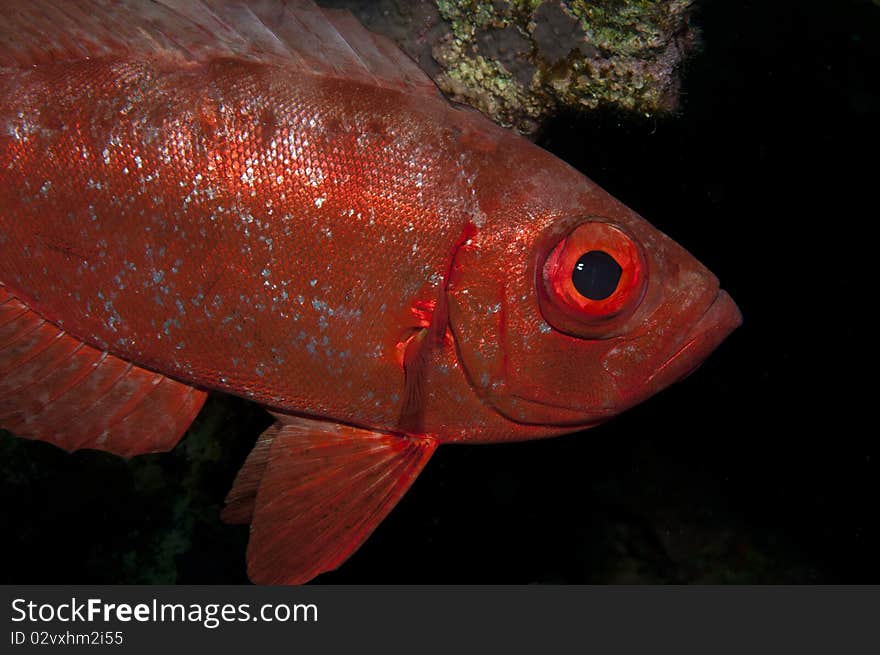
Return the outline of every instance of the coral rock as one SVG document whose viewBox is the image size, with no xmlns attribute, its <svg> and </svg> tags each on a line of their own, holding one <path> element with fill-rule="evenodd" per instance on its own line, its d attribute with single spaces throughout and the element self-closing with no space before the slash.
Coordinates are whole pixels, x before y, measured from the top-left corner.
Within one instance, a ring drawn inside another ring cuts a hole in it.
<svg viewBox="0 0 880 655">
<path fill-rule="evenodd" d="M 690 22 L 692 0 L 326 0 L 321 5 L 350 9 L 368 27 L 395 40 L 430 75 L 451 99 L 474 106 L 497 122 L 527 134 L 533 132 L 548 115 L 559 108 L 595 109 L 606 105 L 643 113 L 675 111 L 679 97 L 678 69 L 695 41 L 695 31 Z"/>
</svg>

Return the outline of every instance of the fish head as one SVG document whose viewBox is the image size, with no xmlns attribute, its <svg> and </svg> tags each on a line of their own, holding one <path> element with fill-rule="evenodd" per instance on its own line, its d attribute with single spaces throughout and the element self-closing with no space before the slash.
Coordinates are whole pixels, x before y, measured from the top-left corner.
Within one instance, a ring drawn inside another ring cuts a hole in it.
<svg viewBox="0 0 880 655">
<path fill-rule="evenodd" d="M 536 434 L 558 433 L 595 425 L 638 403 L 693 371 L 741 322 L 740 311 L 712 273 L 681 246 L 576 172 L 568 168 L 557 175 L 544 175 L 539 182 L 525 180 L 509 188 L 504 201 L 487 206 L 485 224 L 457 249 L 448 286 L 450 328 L 462 367 L 481 400 L 511 422 L 535 426 Z"/>
</svg>

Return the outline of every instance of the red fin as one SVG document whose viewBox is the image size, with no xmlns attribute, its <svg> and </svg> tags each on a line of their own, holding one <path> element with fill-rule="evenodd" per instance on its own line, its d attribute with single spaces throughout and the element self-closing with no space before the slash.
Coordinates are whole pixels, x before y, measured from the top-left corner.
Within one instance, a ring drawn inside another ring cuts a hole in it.
<svg viewBox="0 0 880 655">
<path fill-rule="evenodd" d="M 268 461 L 257 493 L 248 552 L 248 572 L 253 581 L 260 584 L 300 584 L 341 565 L 367 538 L 406 492 L 436 448 L 435 441 L 386 434 L 315 420 L 286 417 L 271 444 Z"/>
<path fill-rule="evenodd" d="M 74 3 L 55 0 L 29 0 L 6 8 L 0 31 L 0 66 L 25 66 L 60 60 L 74 60 L 118 54 L 149 56 L 160 54 L 192 61 L 204 61 L 219 57 L 237 57 L 294 66 L 317 74 L 342 76 L 348 79 L 384 87 L 417 89 L 441 98 L 440 92 L 427 75 L 395 45 L 382 36 L 372 34 L 346 12 L 322 9 L 309 0 L 80 0 Z"/>
<path fill-rule="evenodd" d="M 276 422 L 261 434 L 255 445 L 235 479 L 233 486 L 225 500 L 225 505 L 220 515 L 222 520 L 230 524 L 249 524 L 252 520 L 257 491 L 267 465 L 270 451 L 270 447 L 282 426 L 281 422 Z"/>
<path fill-rule="evenodd" d="M 422 419 L 426 399 L 424 378 L 433 353 L 433 345 L 432 336 L 429 328 L 422 328 L 409 339 L 406 347 L 403 364 L 404 372 L 404 395 L 398 423 L 405 430 L 412 432 L 419 432 L 422 426 Z"/>
<path fill-rule="evenodd" d="M 449 323 L 449 313 L 445 283 L 438 300 L 423 304 L 414 308 L 415 313 L 422 316 L 423 327 L 410 338 L 405 350 L 403 362 L 405 378 L 404 398 L 398 422 L 401 429 L 408 433 L 423 433 L 423 418 L 427 397 L 425 377 L 435 357 L 446 346 Z"/>
<path fill-rule="evenodd" d="M 146 370 L 84 344 L 41 318 L 12 296 L 0 284 L 0 426 L 23 438 L 44 440 L 70 451 L 82 448 L 94 448 L 125 456 L 168 450 L 177 443 L 202 407 L 206 393 Z"/>
</svg>

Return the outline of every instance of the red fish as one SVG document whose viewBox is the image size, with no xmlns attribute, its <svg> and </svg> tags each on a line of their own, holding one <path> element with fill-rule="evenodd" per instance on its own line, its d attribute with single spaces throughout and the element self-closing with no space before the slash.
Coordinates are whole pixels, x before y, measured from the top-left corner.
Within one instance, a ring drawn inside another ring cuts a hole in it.
<svg viewBox="0 0 880 655">
<path fill-rule="evenodd" d="M 362 543 L 400 499 L 440 443 L 482 443 L 541 438 L 594 427 L 691 372 L 740 322 L 740 313 L 712 274 L 682 248 L 559 159 L 474 112 L 450 104 L 423 73 L 388 41 L 364 30 L 349 14 L 320 9 L 308 2 L 50 1 L 4 2 L 0 48 L 0 425 L 22 437 L 46 440 L 66 449 L 98 448 L 126 456 L 169 449 L 180 439 L 211 389 L 252 399 L 273 412 L 278 422 L 260 437 L 227 499 L 226 520 L 251 523 L 248 574 L 258 583 L 299 583 L 338 566 Z"/>
</svg>

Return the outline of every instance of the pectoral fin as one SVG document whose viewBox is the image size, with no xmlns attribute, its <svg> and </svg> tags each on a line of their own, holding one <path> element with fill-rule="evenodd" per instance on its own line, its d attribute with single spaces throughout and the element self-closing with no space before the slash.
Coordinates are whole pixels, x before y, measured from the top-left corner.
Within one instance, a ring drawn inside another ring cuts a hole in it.
<svg viewBox="0 0 880 655">
<path fill-rule="evenodd" d="M 283 417 L 259 447 L 261 452 L 249 460 L 228 499 L 227 518 L 240 519 L 248 516 L 248 497 L 253 499 L 251 536 L 248 548 L 248 572 L 253 581 L 260 584 L 301 584 L 323 572 L 337 568 L 362 544 L 406 492 L 436 448 L 435 441 L 375 432 L 327 422 L 294 417 Z M 252 494 L 256 475 L 260 477 L 256 494 Z"/>
</svg>

